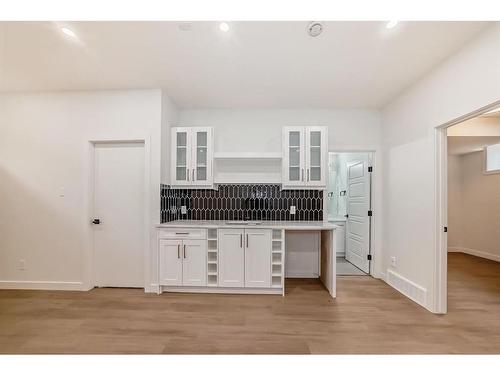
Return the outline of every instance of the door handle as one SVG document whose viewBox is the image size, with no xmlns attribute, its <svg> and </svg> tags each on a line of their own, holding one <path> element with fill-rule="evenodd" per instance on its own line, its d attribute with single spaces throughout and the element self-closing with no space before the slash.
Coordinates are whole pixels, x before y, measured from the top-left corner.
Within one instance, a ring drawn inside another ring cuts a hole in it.
<svg viewBox="0 0 500 375">
<path fill-rule="evenodd" d="M 301 173 L 302 177 L 301 178 L 302 182 L 304 182 L 304 170 L 302 167 Z"/>
<path fill-rule="evenodd" d="M 246 237 L 246 246 L 248 249 L 249 241 L 249 236 L 247 232 Z"/>
<path fill-rule="evenodd" d="M 187 181 L 190 181 L 189 178 L 190 177 L 189 174 L 189 168 L 186 169 Z"/>
<path fill-rule="evenodd" d="M 178 252 L 177 256 L 178 254 L 178 259 L 180 259 L 180 244 L 178 244 L 177 249 L 177 254 Z"/>
<path fill-rule="evenodd" d="M 244 247 L 242 245 L 242 240 L 243 234 L 240 234 L 240 248 Z"/>
<path fill-rule="evenodd" d="M 190 233 L 186 232 L 175 232 L 176 235 L 187 235 Z"/>
<path fill-rule="evenodd" d="M 93 219 L 92 223 L 95 224 L 100 224 L 100 219 L 96 218 L 97 219 Z"/>
<path fill-rule="evenodd" d="M 193 169 L 192 172 L 192 181 L 195 181 L 195 169 Z"/>
<path fill-rule="evenodd" d="M 183 245 L 183 256 L 185 260 L 186 257 L 186 245 Z"/>
<path fill-rule="evenodd" d="M 309 171 L 311 170 L 307 169 L 307 182 L 309 182 L 310 177 L 309 173 L 311 173 Z"/>
</svg>

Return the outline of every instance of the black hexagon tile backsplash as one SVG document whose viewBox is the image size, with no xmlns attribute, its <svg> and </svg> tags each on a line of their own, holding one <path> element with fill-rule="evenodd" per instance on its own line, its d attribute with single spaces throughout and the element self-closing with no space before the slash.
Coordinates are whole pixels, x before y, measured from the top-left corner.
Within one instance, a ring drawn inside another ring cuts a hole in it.
<svg viewBox="0 0 500 375">
<path fill-rule="evenodd" d="M 161 194 L 161 223 L 177 220 L 261 220 L 284 221 L 317 221 L 323 219 L 323 190 L 282 190 L 279 184 L 231 184 L 219 185 L 218 190 L 198 189 L 172 189 L 167 185 L 162 184 L 160 188 Z M 295 215 L 290 215 L 290 206 L 296 206 L 296 211 Z M 181 206 L 186 206 L 186 214 L 181 214 Z"/>
</svg>

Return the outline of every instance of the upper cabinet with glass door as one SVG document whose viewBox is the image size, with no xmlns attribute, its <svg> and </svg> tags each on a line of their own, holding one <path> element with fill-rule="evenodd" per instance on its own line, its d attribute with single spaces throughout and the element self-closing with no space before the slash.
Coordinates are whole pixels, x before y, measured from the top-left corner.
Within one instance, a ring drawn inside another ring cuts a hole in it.
<svg viewBox="0 0 500 375">
<path fill-rule="evenodd" d="M 184 186 L 210 188 L 213 186 L 213 173 L 212 169 L 213 155 L 213 129 L 208 127 L 178 127 L 172 128 L 171 145 L 172 150 L 171 165 L 171 186 Z"/>
<path fill-rule="evenodd" d="M 284 127 L 282 143 L 283 151 L 282 178 L 283 188 L 299 188 L 310 187 L 319 188 L 326 187 L 327 163 L 328 149 L 327 151 L 328 138 L 327 127 Z"/>
</svg>

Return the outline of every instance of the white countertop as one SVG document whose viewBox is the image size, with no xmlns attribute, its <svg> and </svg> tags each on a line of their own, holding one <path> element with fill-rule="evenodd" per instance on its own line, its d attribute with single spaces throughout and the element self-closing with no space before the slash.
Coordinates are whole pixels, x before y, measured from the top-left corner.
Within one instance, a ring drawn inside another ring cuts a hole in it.
<svg viewBox="0 0 500 375">
<path fill-rule="evenodd" d="M 263 221 L 258 225 L 253 225 L 231 224 L 224 220 L 176 220 L 171 222 L 163 223 L 157 225 L 158 228 L 179 227 L 189 228 L 187 227 L 217 228 L 221 227 L 228 228 L 260 228 L 294 230 L 332 230 L 338 227 L 335 224 L 322 221 Z"/>
</svg>

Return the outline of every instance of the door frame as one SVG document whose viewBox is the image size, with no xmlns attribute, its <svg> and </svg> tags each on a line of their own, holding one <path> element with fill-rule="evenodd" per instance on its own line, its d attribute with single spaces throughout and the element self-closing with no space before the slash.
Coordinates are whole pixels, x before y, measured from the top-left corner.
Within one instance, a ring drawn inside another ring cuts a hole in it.
<svg viewBox="0 0 500 375">
<path fill-rule="evenodd" d="M 434 128 L 434 148 L 435 188 L 434 192 L 435 196 L 435 216 L 434 220 L 435 226 L 434 270 L 433 285 L 434 294 L 432 304 L 432 312 L 440 314 L 447 314 L 447 308 L 447 235 L 443 228 L 448 226 L 448 188 L 447 184 L 448 172 L 447 133 L 447 129 L 452 126 L 479 116 L 491 110 L 500 106 L 500 100 L 499 100 L 469 113 L 456 118 Z"/>
<path fill-rule="evenodd" d="M 371 209 L 374 215 L 371 217 L 370 240 L 370 253 L 372 256 L 370 263 L 370 271 L 367 275 L 380 279 L 385 280 L 386 276 L 381 268 L 383 263 L 382 259 L 382 254 L 380 253 L 382 232 L 382 219 L 379 215 L 382 211 L 382 201 L 381 197 L 382 191 L 381 185 L 382 181 L 381 167 L 382 165 L 381 160 L 382 152 L 379 146 L 343 146 L 338 147 L 332 147 L 328 148 L 328 153 L 371 153 L 371 165 L 374 169 L 371 173 L 370 191 Z M 328 221 L 327 210 L 324 210 L 324 221 Z M 324 204 L 326 208 L 327 200 L 326 194 L 323 194 Z"/>
<path fill-rule="evenodd" d="M 95 257 L 93 241 L 94 233 L 92 228 L 91 219 L 94 210 L 95 164 L 95 146 L 98 144 L 111 144 L 142 143 L 144 148 L 144 191 L 143 195 L 144 207 L 143 211 L 144 249 L 144 287 L 145 291 L 149 287 L 151 278 L 150 273 L 151 255 L 150 210 L 151 184 L 150 186 L 151 166 L 151 143 L 149 135 L 140 135 L 136 136 L 98 136 L 86 140 L 84 145 L 87 156 L 84 167 L 85 181 L 84 199 L 85 211 L 82 223 L 86 235 L 84 241 L 84 275 L 83 277 L 85 290 L 90 290 L 95 287 L 94 270 L 94 265 Z"/>
</svg>

